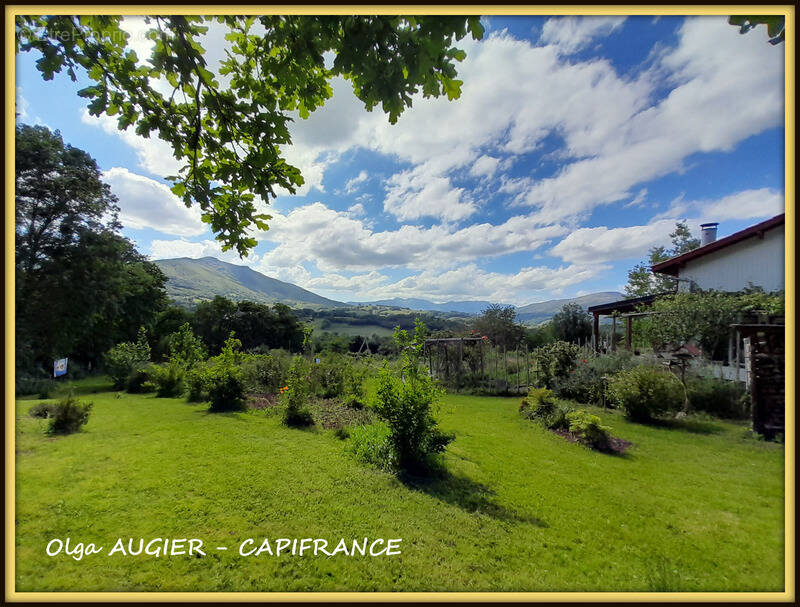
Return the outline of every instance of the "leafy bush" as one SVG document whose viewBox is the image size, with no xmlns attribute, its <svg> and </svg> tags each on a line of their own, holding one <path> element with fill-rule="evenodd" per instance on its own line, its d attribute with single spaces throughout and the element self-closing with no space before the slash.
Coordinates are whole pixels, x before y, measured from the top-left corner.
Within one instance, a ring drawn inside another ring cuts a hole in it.
<svg viewBox="0 0 800 607">
<path fill-rule="evenodd" d="M 422 471 L 431 466 L 433 455 L 443 452 L 454 436 L 441 432 L 433 415 L 433 407 L 444 391 L 428 375 L 420 371 L 420 359 L 427 331 L 424 324 L 417 318 L 413 338 L 404 330 L 396 327 L 394 337 L 401 351 L 401 369 L 399 378 L 384 365 L 378 377 L 376 412 L 389 428 L 389 441 L 393 455 L 392 466 L 398 470 Z"/>
<path fill-rule="evenodd" d="M 575 368 L 568 376 L 553 381 L 553 390 L 558 397 L 568 399 L 587 404 L 598 404 L 603 402 L 606 385 L 606 379 L 623 370 L 632 368 L 635 364 L 628 352 L 604 355 L 578 360 Z"/>
<path fill-rule="evenodd" d="M 610 427 L 602 425 L 599 417 L 581 409 L 567 413 L 566 418 L 569 430 L 581 443 L 598 450 L 608 450 L 610 447 Z"/>
<path fill-rule="evenodd" d="M 88 422 L 90 411 L 92 407 L 92 403 L 82 403 L 71 394 L 64 399 L 53 405 L 47 432 L 50 434 L 67 434 L 79 431 L 81 427 Z"/>
<path fill-rule="evenodd" d="M 329 354 L 322 358 L 320 363 L 312 365 L 310 377 L 315 393 L 323 398 L 338 398 L 344 394 L 345 386 L 345 376 L 349 365 L 346 357 L 341 354 Z"/>
<path fill-rule="evenodd" d="M 365 395 L 364 380 L 367 373 L 367 369 L 357 364 L 351 363 L 346 368 L 344 378 L 344 404 L 349 407 L 354 408 L 363 408 L 366 399 Z"/>
<path fill-rule="evenodd" d="M 310 381 L 308 364 L 302 357 L 296 356 L 293 360 L 288 372 L 286 387 L 280 392 L 284 407 L 283 414 L 283 423 L 289 426 L 305 426 L 313 424 L 313 417 L 308 407 L 308 401 L 310 394 Z"/>
<path fill-rule="evenodd" d="M 210 403 L 210 410 L 215 412 L 228 411 L 235 411 L 244 409 L 245 403 L 244 377 L 240 368 L 231 364 L 218 364 L 209 367 L 204 374 L 204 387 L 207 392 Z"/>
<path fill-rule="evenodd" d="M 682 384 L 671 372 L 657 367 L 642 365 L 619 373 L 609 381 L 608 390 L 609 396 L 625 413 L 628 418 L 635 421 L 648 421 L 667 412 L 680 410 L 684 402 L 684 392 Z"/>
<path fill-rule="evenodd" d="M 46 376 L 36 376 L 19 373 L 15 375 L 15 395 L 39 394 L 39 398 L 49 398 L 49 396 L 55 388 L 55 382 L 50 378 Z"/>
<path fill-rule="evenodd" d="M 30 416 L 36 418 L 48 418 L 52 417 L 55 409 L 55 404 L 51 403 L 39 403 L 30 408 L 29 413 Z"/>
<path fill-rule="evenodd" d="M 178 397 L 182 395 L 185 387 L 184 380 L 186 372 L 184 367 L 178 362 L 174 360 L 170 360 L 166 365 L 151 365 L 148 370 L 149 379 L 144 386 L 155 390 L 157 397 L 164 398 Z"/>
<path fill-rule="evenodd" d="M 123 342 L 111 348 L 104 356 L 104 362 L 106 373 L 112 378 L 115 389 L 119 390 L 124 388 L 127 380 L 134 370 L 144 368 L 150 360 L 150 349 L 147 339 L 146 331 L 143 326 L 139 331 L 136 343 L 130 342 Z"/>
<path fill-rule="evenodd" d="M 374 465 L 384 470 L 392 472 L 396 470 L 395 454 L 390 439 L 391 431 L 386 424 L 379 422 L 375 424 L 360 426 L 350 429 L 346 449 L 362 462 Z"/>
<path fill-rule="evenodd" d="M 245 379 L 246 391 L 251 392 L 257 392 L 276 393 L 285 383 L 288 367 L 287 359 L 269 354 L 246 354 L 243 359 L 241 366 Z"/>
<path fill-rule="evenodd" d="M 688 377 L 686 382 L 690 406 L 694 411 L 702 411 L 721 418 L 736 419 L 748 419 L 751 414 L 751 406 L 750 397 L 742 383 L 712 378 Z"/>
<path fill-rule="evenodd" d="M 189 402 L 201 402 L 209 400 L 207 380 L 207 374 L 209 365 L 204 363 L 200 363 L 187 371 L 184 378 L 184 382 L 186 390 L 186 397 Z"/>
<path fill-rule="evenodd" d="M 179 329 L 168 337 L 168 345 L 170 354 L 169 360 L 187 369 L 191 368 L 196 364 L 205 360 L 207 354 L 206 349 L 201 339 L 194 335 L 192 331 L 189 323 L 184 323 Z"/>
<path fill-rule="evenodd" d="M 572 407 L 565 403 L 554 398 L 551 390 L 544 388 L 531 388 L 527 396 L 520 405 L 520 413 L 526 418 L 536 422 L 551 430 L 564 430 L 568 428 L 567 414 L 572 411 Z"/>
<path fill-rule="evenodd" d="M 539 385 L 549 388 L 553 388 L 556 381 L 567 377 L 575 367 L 578 354 L 580 350 L 577 345 L 562 341 L 556 342 L 534 349 L 532 353 L 532 358 L 537 368 Z"/>
<path fill-rule="evenodd" d="M 150 379 L 149 369 L 145 368 L 136 368 L 131 372 L 126 380 L 124 388 L 128 393 L 142 393 L 153 390 L 148 383 Z"/>
</svg>

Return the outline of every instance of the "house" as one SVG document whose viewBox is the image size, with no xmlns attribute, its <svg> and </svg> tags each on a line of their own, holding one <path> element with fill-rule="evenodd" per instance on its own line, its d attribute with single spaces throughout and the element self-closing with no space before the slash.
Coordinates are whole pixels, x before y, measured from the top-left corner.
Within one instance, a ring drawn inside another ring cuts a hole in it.
<svg viewBox="0 0 800 607">
<path fill-rule="evenodd" d="M 713 290 L 733 292 L 742 290 L 750 286 L 762 287 L 766 292 L 784 290 L 784 237 L 785 213 L 772 218 L 720 239 L 716 240 L 717 223 L 701 224 L 701 247 L 652 266 L 652 272 L 672 276 L 678 280 L 678 291 Z"/>
</svg>

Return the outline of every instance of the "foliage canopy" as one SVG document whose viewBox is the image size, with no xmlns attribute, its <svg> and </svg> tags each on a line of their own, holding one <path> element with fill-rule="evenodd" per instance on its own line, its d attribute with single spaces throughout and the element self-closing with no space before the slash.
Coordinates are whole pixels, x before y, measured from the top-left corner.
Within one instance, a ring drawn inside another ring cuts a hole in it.
<svg viewBox="0 0 800 607">
<path fill-rule="evenodd" d="M 270 216 L 258 210 L 256 196 L 267 202 L 281 188 L 293 193 L 304 182 L 299 170 L 285 161 L 282 147 L 292 143 L 289 128 L 293 112 L 305 119 L 333 95 L 330 80 L 338 76 L 348 80 L 368 111 L 379 105 L 394 124 L 414 96 L 459 98 L 462 82 L 456 79 L 455 63 L 464 60 L 466 53 L 452 45 L 470 33 L 475 40 L 484 35 L 479 17 L 333 15 L 323 16 L 281 15 L 247 16 L 146 16 L 150 28 L 146 35 L 153 43 L 150 57 L 138 57 L 118 16 L 17 16 L 16 52 L 39 51 L 42 55 L 36 64 L 45 81 L 64 70 L 74 82 L 83 73 L 93 82 L 78 93 L 89 101 L 90 115 L 118 116 L 118 129 L 133 128 L 140 137 L 155 135 L 169 143 L 182 166 L 171 190 L 188 205 L 199 204 L 204 222 L 209 224 L 226 250 L 234 248 L 244 256 L 257 243 L 247 230 L 253 226 L 264 231 Z M 206 59 L 203 37 L 214 23 L 224 28 L 229 46 L 217 74 Z"/>
</svg>

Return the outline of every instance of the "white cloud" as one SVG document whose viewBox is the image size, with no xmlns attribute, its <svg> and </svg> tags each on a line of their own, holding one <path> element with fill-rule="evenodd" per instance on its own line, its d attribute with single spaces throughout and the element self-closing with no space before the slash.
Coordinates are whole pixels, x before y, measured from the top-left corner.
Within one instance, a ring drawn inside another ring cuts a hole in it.
<svg viewBox="0 0 800 607">
<path fill-rule="evenodd" d="M 553 177 L 533 182 L 525 194 L 517 198 L 517 202 L 541 208 L 544 217 L 554 220 L 586 212 L 599 205 L 620 201 L 631 196 L 630 189 L 636 185 L 682 169 L 684 160 L 694 153 L 730 150 L 743 139 L 781 124 L 784 110 L 782 81 L 784 68 L 782 54 L 756 36 L 741 36 L 720 17 L 687 18 L 679 33 L 679 46 L 662 57 L 662 65 L 671 71 L 675 86 L 662 102 L 631 112 L 607 134 L 603 141 L 594 141 L 591 147 L 591 156 L 566 165 Z M 746 83 L 741 74 L 748 74 Z M 600 104 L 614 103 L 608 99 Z"/>
<path fill-rule="evenodd" d="M 708 200 L 686 201 L 680 198 L 673 202 L 668 210 L 656 217 L 686 217 L 691 216 L 696 218 L 696 222 L 753 219 L 768 218 L 776 215 L 785 212 L 785 198 L 782 192 L 769 188 L 762 188 L 741 191 L 716 200 Z"/>
<path fill-rule="evenodd" d="M 103 115 L 99 117 L 91 116 L 85 107 L 82 111 L 81 120 L 84 124 L 99 127 L 108 134 L 117 136 L 126 144 L 135 150 L 140 167 L 151 174 L 164 178 L 173 175 L 177 175 L 182 165 L 174 156 L 171 146 L 166 142 L 158 138 L 154 132 L 152 138 L 145 138 L 136 134 L 132 127 L 122 131 L 117 128 L 118 119 L 113 116 Z"/>
<path fill-rule="evenodd" d="M 695 235 L 699 236 L 699 225 L 705 222 L 716 221 L 769 218 L 784 211 L 784 198 L 782 193 L 768 188 L 756 190 L 746 190 L 715 200 L 685 201 L 682 197 L 673 202 L 668 210 L 655 216 L 648 225 L 611 228 L 607 227 L 581 228 L 571 233 L 551 249 L 550 253 L 570 263 L 599 263 L 632 258 L 644 258 L 651 247 L 663 245 L 670 246 L 670 235 L 677 221 L 685 221 Z"/>
<path fill-rule="evenodd" d="M 516 273 L 487 272 L 474 264 L 468 264 L 446 271 L 428 270 L 391 282 L 381 284 L 380 275 L 376 276 L 372 273 L 365 275 L 370 280 L 354 280 L 347 285 L 350 291 L 365 299 L 380 299 L 397 297 L 412 298 L 429 298 L 437 301 L 486 299 L 514 303 L 519 305 L 529 303 L 532 299 L 557 295 L 565 288 L 589 279 L 606 270 L 608 266 L 590 265 L 579 266 L 573 265 L 552 268 L 543 266 L 522 268 Z"/>
<path fill-rule="evenodd" d="M 206 240 L 194 242 L 183 239 L 176 240 L 152 240 L 150 248 L 150 258 L 155 259 L 167 259 L 185 257 L 196 259 L 204 257 L 214 257 L 223 261 L 240 265 L 255 263 L 259 260 L 259 256 L 251 253 L 249 257 L 242 259 L 233 249 L 223 253 L 220 242 L 213 240 Z"/>
<path fill-rule="evenodd" d="M 555 45 L 560 53 L 571 54 L 586 47 L 596 38 L 609 35 L 625 21 L 626 17 L 612 16 L 607 17 L 591 16 L 583 16 L 581 17 L 557 17 L 548 19 L 543 26 L 540 41 L 546 44 Z"/>
<path fill-rule="evenodd" d="M 669 234 L 674 228 L 674 221 L 665 219 L 648 225 L 614 228 L 605 227 L 581 228 L 573 232 L 551 249 L 550 253 L 568 262 L 577 263 L 600 263 L 623 259 L 644 257 L 650 248 L 657 245 L 669 245 Z"/>
<path fill-rule="evenodd" d="M 305 262 L 313 262 L 324 272 L 373 268 L 406 266 L 412 268 L 449 267 L 480 258 L 534 250 L 566 232 L 566 228 L 557 225 L 539 226 L 534 216 L 516 216 L 499 225 L 485 223 L 475 224 L 459 229 L 452 229 L 440 224 L 428 228 L 406 225 L 391 231 L 373 231 L 363 222 L 344 212 L 337 212 L 317 202 L 294 209 L 286 215 L 275 214 L 270 223 L 270 230 L 260 235 L 260 239 L 277 242 L 277 247 L 264 255 L 264 263 L 272 267 L 292 266 Z"/>
<path fill-rule="evenodd" d="M 207 232 L 207 225 L 200 220 L 201 213 L 196 206 L 189 208 L 163 184 L 147 177 L 130 172 L 127 168 L 115 167 L 103 172 L 103 180 L 110 185 L 112 192 L 119 198 L 120 220 L 125 227 L 134 229 L 151 228 L 165 234 L 184 236 L 194 236 Z"/>
<path fill-rule="evenodd" d="M 426 216 L 438 217 L 446 221 L 458 221 L 466 218 L 476 212 L 477 207 L 463 188 L 453 188 L 449 178 L 431 174 L 428 163 L 412 170 L 395 174 L 388 180 L 386 196 L 384 200 L 384 210 L 401 220 L 411 220 Z"/>
<path fill-rule="evenodd" d="M 347 194 L 351 194 L 358 190 L 359 185 L 365 182 L 368 178 L 367 172 L 362 169 L 357 176 L 348 180 L 345 185 L 345 191 Z"/>
<path fill-rule="evenodd" d="M 16 120 L 20 122 L 24 122 L 29 118 L 28 114 L 29 104 L 23 95 L 22 87 L 15 87 L 15 106 Z"/>
<path fill-rule="evenodd" d="M 500 163 L 499 159 L 486 155 L 482 155 L 475 161 L 470 170 L 470 174 L 477 177 L 491 177 L 496 171 Z"/>
<path fill-rule="evenodd" d="M 357 217 L 364 216 L 366 212 L 364 207 L 362 203 L 357 203 L 350 206 L 347 210 L 348 214 L 352 217 Z"/>
</svg>

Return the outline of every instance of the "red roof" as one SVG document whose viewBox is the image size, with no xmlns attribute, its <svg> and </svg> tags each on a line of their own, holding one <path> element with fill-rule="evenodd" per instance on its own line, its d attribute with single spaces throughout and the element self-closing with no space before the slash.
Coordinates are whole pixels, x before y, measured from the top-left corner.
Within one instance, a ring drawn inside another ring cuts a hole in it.
<svg viewBox="0 0 800 607">
<path fill-rule="evenodd" d="M 650 267 L 653 272 L 677 276 L 680 268 L 687 262 L 724 248 L 751 237 L 762 236 L 764 232 L 784 224 L 785 220 L 785 214 L 784 213 L 718 240 L 662 262 Z"/>
</svg>

